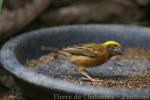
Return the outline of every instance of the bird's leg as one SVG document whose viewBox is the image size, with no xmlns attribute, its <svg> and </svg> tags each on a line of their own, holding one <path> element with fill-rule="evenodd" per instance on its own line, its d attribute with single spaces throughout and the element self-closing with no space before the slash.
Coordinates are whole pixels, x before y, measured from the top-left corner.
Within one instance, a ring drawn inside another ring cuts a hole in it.
<svg viewBox="0 0 150 100">
<path fill-rule="evenodd" d="M 97 80 L 94 79 L 89 75 L 88 74 L 85 70 L 85 68 L 81 66 L 79 69 L 80 73 L 90 80 L 91 82 L 95 82 Z"/>
</svg>

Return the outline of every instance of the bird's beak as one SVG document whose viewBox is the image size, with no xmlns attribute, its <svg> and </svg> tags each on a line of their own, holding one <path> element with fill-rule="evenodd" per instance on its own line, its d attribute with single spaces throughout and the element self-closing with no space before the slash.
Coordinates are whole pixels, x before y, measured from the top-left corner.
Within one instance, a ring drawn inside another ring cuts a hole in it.
<svg viewBox="0 0 150 100">
<path fill-rule="evenodd" d="M 123 55 L 125 52 L 123 48 L 121 47 L 117 47 L 119 48 L 115 48 L 115 52 L 120 55 Z"/>
</svg>

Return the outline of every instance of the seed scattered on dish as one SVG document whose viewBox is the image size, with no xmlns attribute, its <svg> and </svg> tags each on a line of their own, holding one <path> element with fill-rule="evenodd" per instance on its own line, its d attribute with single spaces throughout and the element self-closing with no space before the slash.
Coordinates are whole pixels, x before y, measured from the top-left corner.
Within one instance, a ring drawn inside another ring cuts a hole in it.
<svg viewBox="0 0 150 100">
<path fill-rule="evenodd" d="M 117 61 L 126 61 L 132 63 L 133 60 L 143 60 L 143 58 L 146 62 L 147 63 L 149 63 L 149 66 L 146 65 L 148 64 L 145 64 L 145 66 L 149 68 L 141 73 L 136 73 L 138 74 L 131 75 L 121 78 L 117 79 L 107 78 L 108 77 L 102 78 L 98 78 L 96 82 L 91 82 L 87 80 L 83 77 L 81 76 L 78 78 L 74 78 L 70 75 L 71 76 L 66 76 L 61 79 L 76 83 L 83 85 L 90 86 L 101 87 L 99 86 L 110 87 L 115 87 L 132 88 L 146 88 L 150 87 L 150 55 L 150 50 L 146 50 L 138 48 L 129 48 L 126 50 L 126 54 L 122 56 L 113 57 L 112 60 Z M 53 53 L 49 53 L 49 54 L 41 56 L 40 58 L 31 60 L 27 60 L 26 62 L 26 66 L 28 66 L 28 68 L 33 69 L 38 65 L 42 63 L 46 63 L 50 62 L 54 60 Z M 49 74 L 51 76 L 53 74 L 55 74 L 55 72 L 52 72 L 52 69 Z M 120 63 L 118 66 L 122 66 Z M 144 65 L 143 66 L 140 67 L 144 67 Z"/>
</svg>

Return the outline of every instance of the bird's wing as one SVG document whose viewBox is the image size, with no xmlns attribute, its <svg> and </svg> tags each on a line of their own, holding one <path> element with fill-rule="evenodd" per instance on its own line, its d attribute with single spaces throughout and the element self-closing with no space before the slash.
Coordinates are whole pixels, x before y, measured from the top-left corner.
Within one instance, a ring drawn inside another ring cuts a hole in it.
<svg viewBox="0 0 150 100">
<path fill-rule="evenodd" d="M 89 43 L 91 44 L 84 44 L 74 45 L 70 47 L 64 48 L 60 51 L 65 52 L 75 55 L 80 55 L 92 57 L 97 57 L 99 53 L 99 50 L 96 48 L 100 45 L 93 43 Z"/>
</svg>

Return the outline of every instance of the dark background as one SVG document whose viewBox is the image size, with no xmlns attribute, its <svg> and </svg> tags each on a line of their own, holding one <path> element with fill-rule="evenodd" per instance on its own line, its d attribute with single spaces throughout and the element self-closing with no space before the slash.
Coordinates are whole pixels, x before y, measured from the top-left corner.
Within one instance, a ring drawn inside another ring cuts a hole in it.
<svg viewBox="0 0 150 100">
<path fill-rule="evenodd" d="M 78 24 L 89 24 L 93 23 L 100 24 L 123 24 L 149 27 L 150 25 L 150 0 L 4 0 L 3 7 L 2 11 L 0 15 L 0 45 L 3 45 L 6 41 L 15 36 L 28 31 L 35 30 L 41 28 L 57 26 L 65 25 Z M 20 91 L 15 85 L 11 77 L 0 67 L 0 100 L 24 100 L 24 99 L 21 92 Z"/>
</svg>

